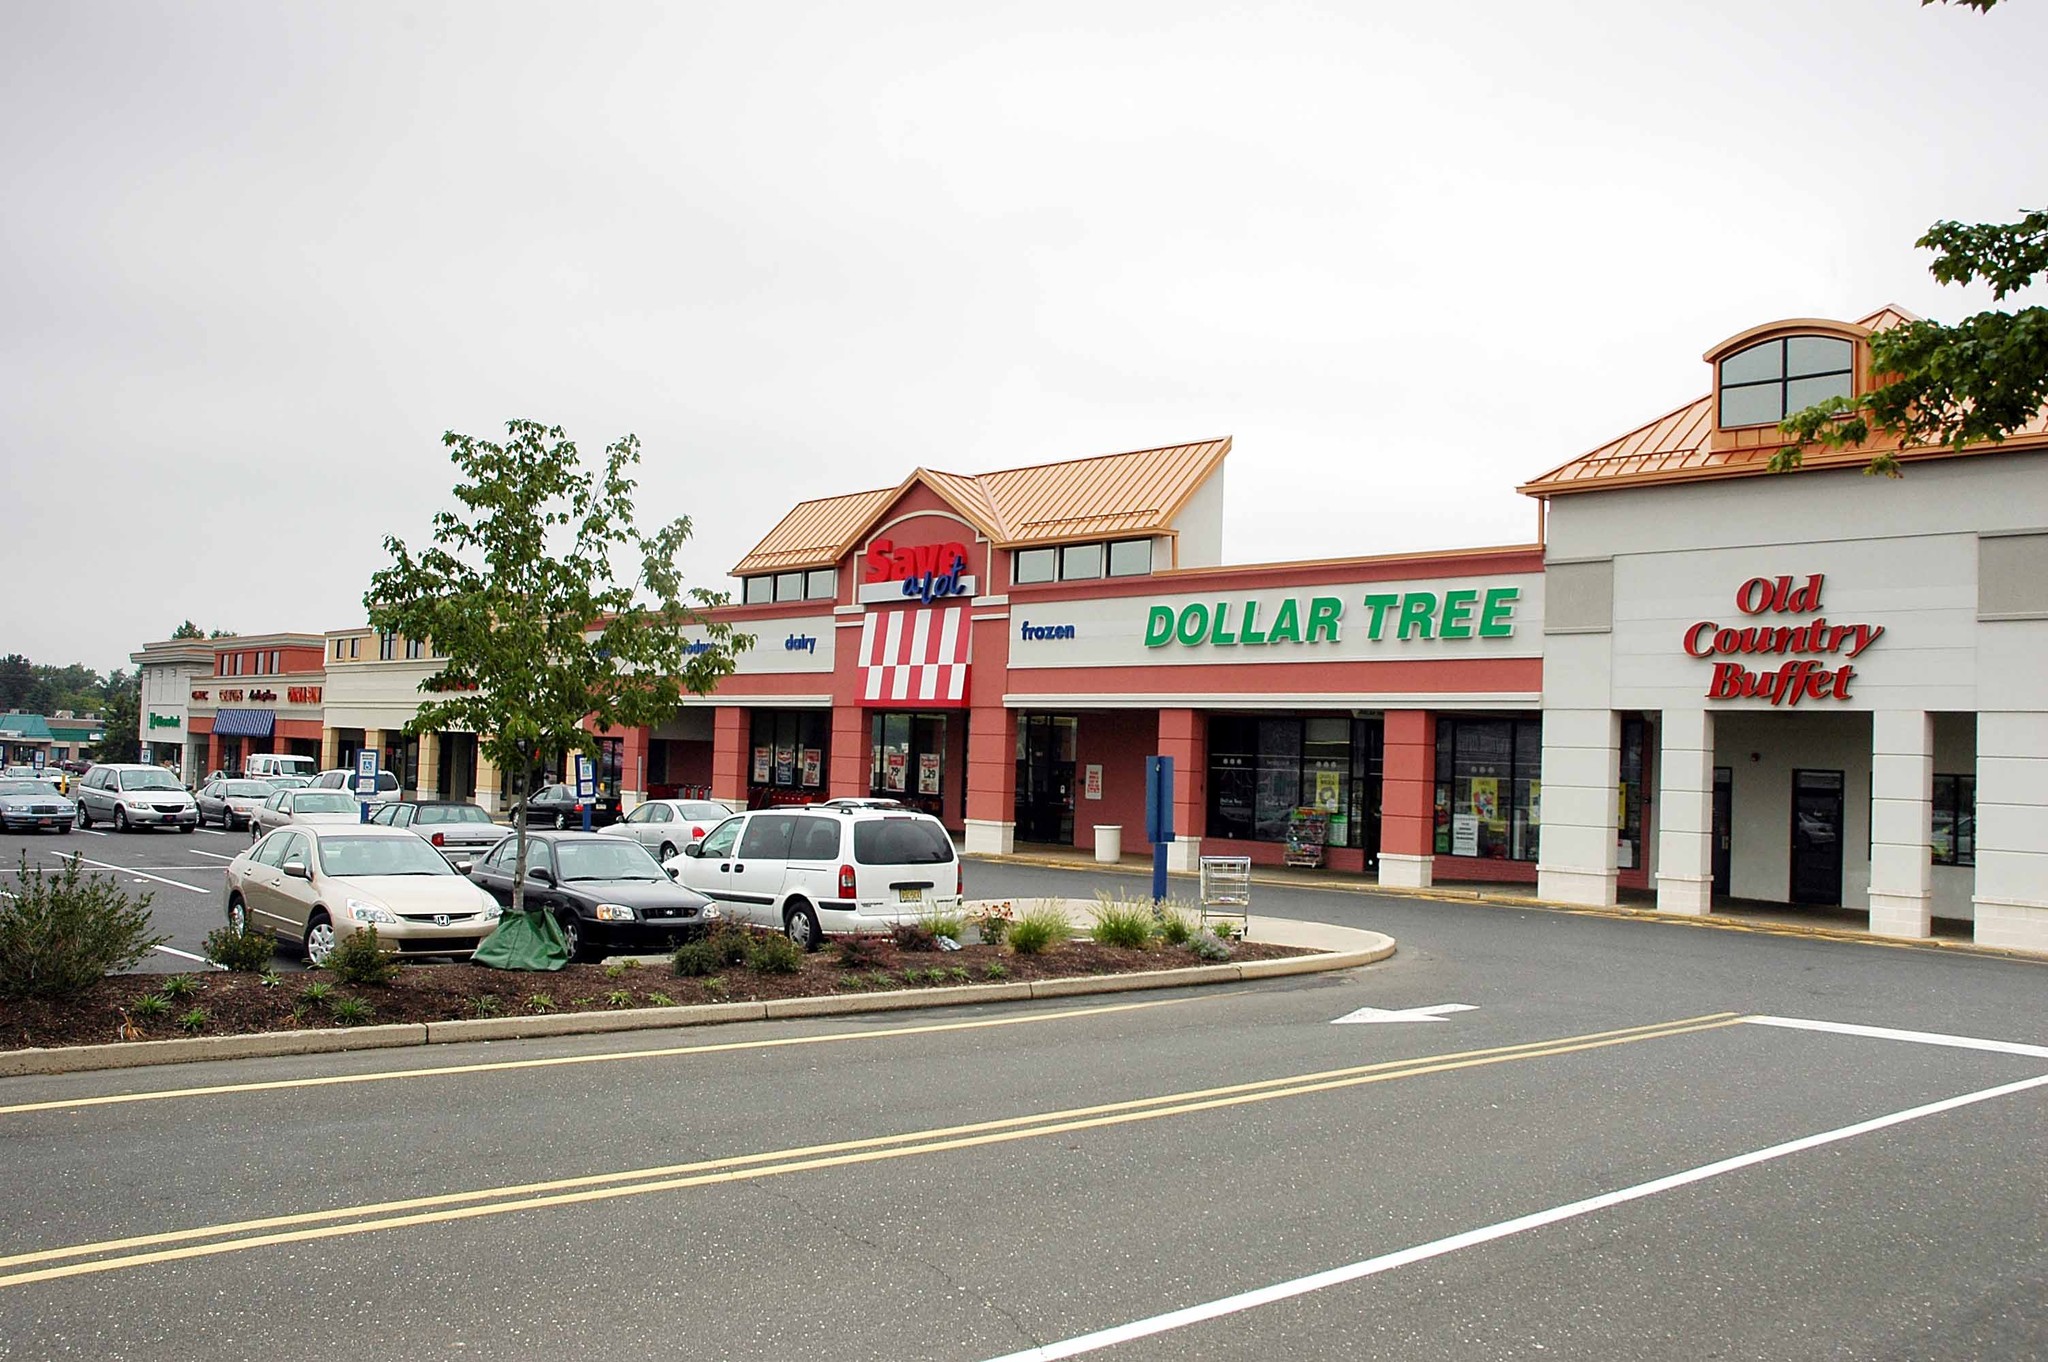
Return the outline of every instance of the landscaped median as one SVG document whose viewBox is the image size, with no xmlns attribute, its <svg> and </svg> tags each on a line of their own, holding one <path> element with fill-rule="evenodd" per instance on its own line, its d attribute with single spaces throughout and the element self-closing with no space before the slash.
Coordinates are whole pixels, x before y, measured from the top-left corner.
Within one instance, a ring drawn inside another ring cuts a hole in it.
<svg viewBox="0 0 2048 1362">
<path fill-rule="evenodd" d="M 1215 932 L 1145 931 L 1136 914 L 1101 916 L 1107 905 L 1078 899 L 1040 903 L 1014 918 L 1004 905 L 976 905 L 960 948 L 948 950 L 913 931 L 890 938 L 839 939 L 807 957 L 775 934 L 735 932 L 681 948 L 676 957 L 569 966 L 555 973 L 506 972 L 466 964 L 403 968 L 385 983 L 345 982 L 330 971 L 107 977 L 77 999 L 0 1001 L 0 1056 L 0 1075 L 64 1072 L 222 1059 L 673 1027 L 1010 1001 L 1223 983 L 1360 966 L 1392 955 L 1395 942 L 1380 933 L 1272 918 L 1250 918 L 1241 939 Z M 1031 930 L 1060 919 L 1083 936 Z"/>
</svg>

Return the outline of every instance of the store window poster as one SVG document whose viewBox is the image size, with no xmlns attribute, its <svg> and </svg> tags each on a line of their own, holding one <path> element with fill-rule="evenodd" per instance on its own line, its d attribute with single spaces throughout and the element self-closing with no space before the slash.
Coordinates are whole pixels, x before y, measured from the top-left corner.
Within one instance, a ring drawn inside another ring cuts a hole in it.
<svg viewBox="0 0 2048 1362">
<path fill-rule="evenodd" d="M 802 785 L 809 787 L 815 787 L 821 785 L 822 767 L 822 754 L 820 748 L 805 748 L 802 752 L 801 768 L 802 772 Z"/>
<path fill-rule="evenodd" d="M 1339 810 L 1340 787 L 1340 773 L 1332 770 L 1317 770 L 1315 774 L 1314 806 L 1325 813 L 1335 813 Z"/>
<path fill-rule="evenodd" d="M 753 783 L 766 784 L 770 778 L 772 759 L 771 749 L 766 746 L 758 746 L 753 749 L 752 776 Z"/>
<path fill-rule="evenodd" d="M 907 753 L 899 748 L 892 748 L 885 754 L 884 781 L 886 789 L 899 792 L 906 790 L 907 760 Z"/>
<path fill-rule="evenodd" d="M 918 793 L 925 795 L 935 795 L 939 793 L 940 785 L 940 756 L 936 753 L 922 753 L 919 758 Z"/>
<path fill-rule="evenodd" d="M 1497 777 L 1472 777 L 1469 783 L 1471 813 L 1481 821 L 1490 824 L 1500 822 L 1499 799 L 1499 782 Z"/>
<path fill-rule="evenodd" d="M 781 745 L 775 748 L 775 783 L 782 785 L 794 784 L 795 776 L 796 750 L 793 746 Z"/>
</svg>

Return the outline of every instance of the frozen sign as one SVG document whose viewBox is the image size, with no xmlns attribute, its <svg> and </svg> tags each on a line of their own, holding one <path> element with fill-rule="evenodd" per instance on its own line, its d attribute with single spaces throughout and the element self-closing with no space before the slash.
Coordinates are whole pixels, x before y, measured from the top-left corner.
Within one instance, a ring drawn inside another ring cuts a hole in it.
<svg viewBox="0 0 2048 1362">
<path fill-rule="evenodd" d="M 974 595 L 977 579 L 967 574 L 968 548 L 958 540 L 935 544 L 899 546 L 888 538 L 875 539 L 866 553 L 863 581 L 857 597 L 864 604 L 910 601 L 926 604 L 953 597 Z"/>
<path fill-rule="evenodd" d="M 1736 610 L 1754 622 L 1766 616 L 1800 617 L 1797 623 L 1725 624 L 1710 620 L 1693 624 L 1684 632 L 1683 647 L 1690 656 L 1714 661 L 1705 698 L 1712 700 L 1759 699 L 1776 706 L 1797 705 L 1803 701 L 1847 700 L 1856 669 L 1853 663 L 1886 632 L 1883 625 L 1832 623 L 1822 612 L 1823 574 L 1813 574 L 1800 584 L 1792 576 L 1750 578 L 1735 593 Z M 1746 659 L 1762 656 L 1786 658 L 1774 667 L 1751 668 Z"/>
</svg>

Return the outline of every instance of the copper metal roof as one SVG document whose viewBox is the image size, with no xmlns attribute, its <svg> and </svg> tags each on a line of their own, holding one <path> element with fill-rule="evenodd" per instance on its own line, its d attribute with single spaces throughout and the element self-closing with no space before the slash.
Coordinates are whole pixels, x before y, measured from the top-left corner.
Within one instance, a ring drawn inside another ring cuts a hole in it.
<svg viewBox="0 0 2048 1362">
<path fill-rule="evenodd" d="M 970 475 L 918 468 L 899 487 L 806 502 L 793 509 L 732 571 L 736 576 L 835 565 L 891 502 L 918 483 L 925 484 L 999 547 L 1070 542 L 1108 536 L 1162 531 L 1229 452 L 1232 440 L 1225 438 Z"/>
<path fill-rule="evenodd" d="M 1753 441 L 1736 447 L 1713 448 L 1713 397 L 1710 393 L 1527 482 L 1518 490 L 1539 497 L 1620 485 L 1684 481 L 1763 473 L 1771 457 L 1787 443 L 1768 427 Z M 1869 461 L 1871 450 L 1808 450 L 1802 462 L 1806 467 L 1861 466 Z M 1856 323 L 1875 332 L 1920 320 L 1913 314 L 1889 304 Z M 2010 445 L 2010 441 L 2048 433 L 2047 412 L 1999 445 L 1970 446 L 1964 454 L 1992 452 Z M 1902 452 L 1901 458 L 1953 457 L 1956 451 L 1940 447 Z"/>
</svg>

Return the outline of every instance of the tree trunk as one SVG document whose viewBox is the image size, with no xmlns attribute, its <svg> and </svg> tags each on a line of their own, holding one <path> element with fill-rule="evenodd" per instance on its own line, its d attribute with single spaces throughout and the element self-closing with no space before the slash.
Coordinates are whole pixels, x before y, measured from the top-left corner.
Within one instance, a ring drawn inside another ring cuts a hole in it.
<svg viewBox="0 0 2048 1362">
<path fill-rule="evenodd" d="M 529 776 L 526 766 L 528 759 L 522 754 L 520 764 L 512 782 L 514 805 L 514 835 L 516 839 L 515 866 L 511 910 L 514 914 L 523 913 L 525 905 L 525 887 L 528 860 L 526 786 Z"/>
</svg>

